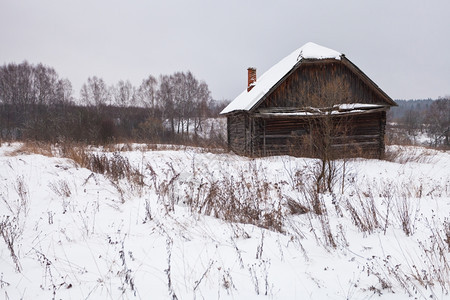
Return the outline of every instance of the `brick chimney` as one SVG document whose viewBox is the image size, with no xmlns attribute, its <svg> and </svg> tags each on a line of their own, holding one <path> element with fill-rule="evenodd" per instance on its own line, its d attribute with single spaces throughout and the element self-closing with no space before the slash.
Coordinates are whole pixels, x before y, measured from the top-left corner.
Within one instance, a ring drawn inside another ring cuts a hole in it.
<svg viewBox="0 0 450 300">
<path fill-rule="evenodd" d="M 254 86 L 256 81 L 256 68 L 250 67 L 246 70 L 248 70 L 248 85 L 247 89 L 248 93 Z"/>
</svg>

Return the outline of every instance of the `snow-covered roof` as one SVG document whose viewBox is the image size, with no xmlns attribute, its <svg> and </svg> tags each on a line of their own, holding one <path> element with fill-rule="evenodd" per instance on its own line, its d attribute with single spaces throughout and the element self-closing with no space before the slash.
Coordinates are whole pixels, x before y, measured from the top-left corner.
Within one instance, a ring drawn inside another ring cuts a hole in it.
<svg viewBox="0 0 450 300">
<path fill-rule="evenodd" d="M 226 107 L 222 110 L 221 114 L 225 114 L 234 111 L 242 110 L 247 111 L 251 109 L 274 85 L 289 72 L 303 59 L 332 59 L 341 60 L 342 53 L 336 51 L 316 44 L 311 42 L 309 42 L 304 45 L 293 52 L 272 67 L 256 80 L 253 88 L 248 92 L 245 90 L 238 96 Z"/>
</svg>

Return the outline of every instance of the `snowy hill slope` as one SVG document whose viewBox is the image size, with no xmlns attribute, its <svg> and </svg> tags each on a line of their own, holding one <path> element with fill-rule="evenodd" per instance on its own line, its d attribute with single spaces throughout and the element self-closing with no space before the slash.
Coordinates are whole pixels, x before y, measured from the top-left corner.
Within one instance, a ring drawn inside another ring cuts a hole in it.
<svg viewBox="0 0 450 300">
<path fill-rule="evenodd" d="M 257 159 L 251 159 L 224 153 L 211 153 L 195 148 L 152 150 L 135 145 L 134 150 L 111 153 L 98 148 L 90 150 L 107 160 L 124 162 L 130 172 L 125 176 L 114 177 L 113 170 L 97 173 L 80 167 L 72 159 L 14 152 L 22 145 L 0 146 L 0 293 L 7 299 L 255 299 L 365 299 L 380 295 L 384 299 L 450 297 L 450 153 L 409 147 L 391 150 L 399 153 L 394 162 L 376 160 L 356 159 L 345 162 L 338 161 L 333 193 L 314 193 L 313 185 L 316 160 L 283 156 Z"/>
</svg>

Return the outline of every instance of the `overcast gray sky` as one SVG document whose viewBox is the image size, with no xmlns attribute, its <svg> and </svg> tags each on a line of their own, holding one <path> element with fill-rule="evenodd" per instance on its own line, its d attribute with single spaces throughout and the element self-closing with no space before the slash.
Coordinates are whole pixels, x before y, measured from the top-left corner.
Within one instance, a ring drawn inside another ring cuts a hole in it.
<svg viewBox="0 0 450 300">
<path fill-rule="evenodd" d="M 297 48 L 310 41 L 343 53 L 394 99 L 436 98 L 450 94 L 450 1 L 400 0 L 347 1 L 327 0 L 310 1 L 278 0 L 227 1 L 197 0 L 134 1 L 98 0 L 0 0 L 0 64 L 27 61 L 34 64 L 40 62 L 54 68 L 61 77 L 67 78 L 73 83 L 75 97 L 79 97 L 79 89 L 89 76 L 98 75 L 110 85 L 128 79 L 136 86 L 148 75 L 172 74 L 177 71 L 192 71 L 197 78 L 206 81 L 215 99 L 234 99 L 246 86 L 247 66 L 256 67 L 259 75 Z"/>
</svg>

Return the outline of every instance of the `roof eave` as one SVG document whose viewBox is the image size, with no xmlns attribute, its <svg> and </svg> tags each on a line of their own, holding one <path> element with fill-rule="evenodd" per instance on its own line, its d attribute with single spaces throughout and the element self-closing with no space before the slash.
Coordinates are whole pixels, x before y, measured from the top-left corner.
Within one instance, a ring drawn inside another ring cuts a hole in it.
<svg viewBox="0 0 450 300">
<path fill-rule="evenodd" d="M 398 104 L 390 97 L 372 80 L 358 67 L 354 64 L 347 58 L 343 55 L 342 54 L 341 60 L 344 64 L 352 70 L 353 68 L 353 71 L 362 81 L 366 83 L 366 85 L 370 87 L 382 98 L 391 106 L 398 106 Z"/>
<path fill-rule="evenodd" d="M 222 116 L 229 116 L 234 114 L 243 113 L 248 113 L 249 111 L 241 109 L 237 110 L 235 110 L 227 112 L 220 112 L 219 115 Z"/>
</svg>

